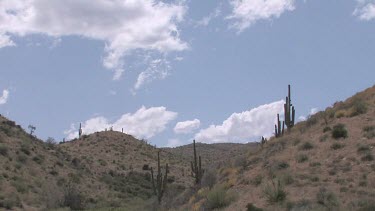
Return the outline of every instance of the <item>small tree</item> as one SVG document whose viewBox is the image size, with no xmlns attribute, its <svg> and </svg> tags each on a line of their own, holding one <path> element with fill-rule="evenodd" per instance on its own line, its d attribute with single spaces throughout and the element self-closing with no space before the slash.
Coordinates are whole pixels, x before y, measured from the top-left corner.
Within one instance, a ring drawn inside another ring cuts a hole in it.
<svg viewBox="0 0 375 211">
<path fill-rule="evenodd" d="M 29 124 L 28 129 L 30 129 L 30 135 L 34 135 L 33 134 L 36 129 L 36 127 L 32 125 L 30 125 Z"/>
</svg>

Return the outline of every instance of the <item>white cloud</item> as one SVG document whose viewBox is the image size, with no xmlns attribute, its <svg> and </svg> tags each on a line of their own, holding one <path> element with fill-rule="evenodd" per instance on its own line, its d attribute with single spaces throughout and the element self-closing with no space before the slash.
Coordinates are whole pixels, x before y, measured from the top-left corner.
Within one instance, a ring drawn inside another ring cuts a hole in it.
<svg viewBox="0 0 375 211">
<path fill-rule="evenodd" d="M 145 108 L 143 105 L 139 110 L 132 114 L 131 113 L 127 113 L 121 116 L 117 121 L 111 122 L 104 117 L 99 116 L 85 121 L 82 125 L 82 129 L 84 134 L 90 134 L 98 131 L 102 131 L 106 129 L 112 128 L 117 131 L 121 131 L 123 127 L 125 133 L 130 134 L 140 139 L 144 138 L 148 139 L 165 130 L 168 123 L 169 123 L 177 117 L 177 112 L 168 111 L 165 107 L 157 107 Z M 72 125 L 70 129 L 64 132 L 67 136 L 67 139 L 72 139 L 78 137 L 78 130 L 76 126 Z"/>
<path fill-rule="evenodd" d="M 175 147 L 183 145 L 183 142 L 178 139 L 169 139 L 167 144 L 166 147 Z"/>
<path fill-rule="evenodd" d="M 233 8 L 232 13 L 226 18 L 234 20 L 232 27 L 237 29 L 239 33 L 240 32 L 247 28 L 256 22 L 260 20 L 266 20 L 274 18 L 279 18 L 283 13 L 287 11 L 291 11 L 295 9 L 295 0 L 230 0 L 230 3 Z"/>
<path fill-rule="evenodd" d="M 134 90 L 138 90 L 144 85 L 153 81 L 153 80 L 166 78 L 168 76 L 171 69 L 170 63 L 165 59 L 153 59 L 149 64 L 149 65 L 146 70 L 140 73 L 134 86 Z"/>
<path fill-rule="evenodd" d="M 307 119 L 308 118 L 312 115 L 317 114 L 315 113 L 319 112 L 319 109 L 317 108 L 311 108 L 309 113 L 307 117 L 302 115 L 298 117 L 298 121 L 306 121 Z"/>
<path fill-rule="evenodd" d="M 2 96 L 0 98 L 0 105 L 5 104 L 7 103 L 9 95 L 9 91 L 5 89 L 6 90 L 3 90 Z"/>
<path fill-rule="evenodd" d="M 353 15 L 357 16 L 360 20 L 368 21 L 374 19 L 375 19 L 375 1 L 373 0 L 357 0 L 358 2 L 357 8 L 354 10 Z"/>
<path fill-rule="evenodd" d="M 302 116 L 298 117 L 298 120 L 301 121 L 305 121 L 306 119 L 306 117 L 305 116 Z"/>
<path fill-rule="evenodd" d="M 103 65 L 115 73 L 114 79 L 118 79 L 124 71 L 124 58 L 134 50 L 151 51 L 161 52 L 162 54 L 174 51 L 181 51 L 187 49 L 189 45 L 180 39 L 178 25 L 182 21 L 187 9 L 182 3 L 165 3 L 159 0 L 63 0 L 0 0 L 0 47 L 15 45 L 10 38 L 14 36 L 24 36 L 34 34 L 40 34 L 58 38 L 62 36 L 78 36 L 91 39 L 103 41 L 106 43 Z"/>
<path fill-rule="evenodd" d="M 318 108 L 313 108 L 311 109 L 309 114 L 312 115 L 316 114 L 319 110 Z"/>
<path fill-rule="evenodd" d="M 9 38 L 11 37 L 3 33 L 0 33 L 0 48 L 6 47 L 9 46 L 15 46 L 15 43 Z"/>
<path fill-rule="evenodd" d="M 194 131 L 195 130 L 199 129 L 200 125 L 200 121 L 199 119 L 195 119 L 193 120 L 181 122 L 179 122 L 175 125 L 174 130 L 174 132 L 177 134 L 188 134 Z"/>
<path fill-rule="evenodd" d="M 252 141 L 258 139 L 262 136 L 269 137 L 272 135 L 273 130 L 276 119 L 277 113 L 283 113 L 284 104 L 283 100 L 263 105 L 241 113 L 234 113 L 220 125 L 212 125 L 207 128 L 202 130 L 195 135 L 195 139 L 199 142 L 211 143 L 234 142 L 245 142 Z"/>
<path fill-rule="evenodd" d="M 221 11 L 221 3 L 216 9 L 207 16 L 204 17 L 200 20 L 196 22 L 196 26 L 208 26 L 212 19 L 217 18 L 219 15 L 220 17 Z"/>
</svg>

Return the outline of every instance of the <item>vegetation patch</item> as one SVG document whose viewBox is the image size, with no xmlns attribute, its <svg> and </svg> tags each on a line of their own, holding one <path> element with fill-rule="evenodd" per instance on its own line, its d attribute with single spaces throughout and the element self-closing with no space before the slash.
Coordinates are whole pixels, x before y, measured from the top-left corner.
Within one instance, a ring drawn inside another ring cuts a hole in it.
<svg viewBox="0 0 375 211">
<path fill-rule="evenodd" d="M 330 148 L 334 150 L 336 150 L 344 148 L 346 146 L 343 144 L 337 143 L 333 143 Z"/>
<path fill-rule="evenodd" d="M 348 133 L 347 129 L 346 129 L 344 124 L 336 124 L 333 128 L 332 133 L 332 137 L 336 139 L 342 138 L 346 138 L 348 137 Z"/>
<path fill-rule="evenodd" d="M 281 180 L 272 180 L 271 183 L 267 184 L 265 187 L 263 192 L 267 200 L 270 204 L 272 204 L 284 201 L 287 195 L 280 181 Z"/>
<path fill-rule="evenodd" d="M 296 159 L 298 163 L 302 163 L 308 161 L 308 156 L 305 154 L 298 154 L 296 158 Z"/>
<path fill-rule="evenodd" d="M 8 154 L 8 149 L 5 145 L 1 144 L 0 145 L 0 155 L 5 156 L 9 155 Z"/>
<path fill-rule="evenodd" d="M 316 198 L 317 196 L 317 202 L 322 205 L 326 207 L 329 210 L 331 210 L 339 206 L 339 202 L 335 194 L 332 192 L 323 187 L 321 188 L 320 188 L 318 192 Z"/>
<path fill-rule="evenodd" d="M 310 143 L 310 142 L 306 142 L 298 148 L 301 150 L 310 150 L 314 148 L 313 144 Z"/>
<path fill-rule="evenodd" d="M 369 139 L 371 139 L 375 137 L 375 126 L 366 126 L 363 128 L 364 136 L 365 137 Z"/>
<path fill-rule="evenodd" d="M 224 186 L 218 185 L 219 186 L 215 186 L 207 195 L 207 199 L 206 204 L 207 209 L 211 210 L 223 208 L 227 206 L 236 199 L 233 193 L 228 192 L 228 191 Z"/>
</svg>

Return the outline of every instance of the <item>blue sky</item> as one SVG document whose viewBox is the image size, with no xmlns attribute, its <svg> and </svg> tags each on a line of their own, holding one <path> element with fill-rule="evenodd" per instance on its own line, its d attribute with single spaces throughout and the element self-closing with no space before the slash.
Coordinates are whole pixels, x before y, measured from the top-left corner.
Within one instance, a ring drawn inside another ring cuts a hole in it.
<svg viewBox="0 0 375 211">
<path fill-rule="evenodd" d="M 375 48 L 375 1 L 357 0 L 340 1 L 312 0 L 301 1 L 285 0 L 160 1 L 154 0 L 65 0 L 0 0 L 0 113 L 19 123 L 25 128 L 30 124 L 36 126 L 36 135 L 41 138 L 53 137 L 57 140 L 76 138 L 78 124 L 82 121 L 84 133 L 90 133 L 112 127 L 116 130 L 121 130 L 160 146 L 174 146 L 188 143 L 194 138 L 205 143 L 258 141 L 261 135 L 271 136 L 276 113 L 281 113 L 288 83 L 292 85 L 292 99 L 296 108 L 297 117 L 306 117 L 313 111 L 325 108 L 374 84 Z"/>
</svg>

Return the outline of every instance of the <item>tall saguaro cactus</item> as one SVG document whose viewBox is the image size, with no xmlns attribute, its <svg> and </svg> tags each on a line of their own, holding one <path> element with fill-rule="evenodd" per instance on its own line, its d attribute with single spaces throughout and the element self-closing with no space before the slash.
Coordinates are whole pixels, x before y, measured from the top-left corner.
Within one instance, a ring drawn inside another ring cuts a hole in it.
<svg viewBox="0 0 375 211">
<path fill-rule="evenodd" d="M 288 96 L 286 98 L 286 104 L 285 102 L 284 107 L 285 123 L 288 129 L 292 128 L 294 126 L 295 120 L 295 109 L 292 103 L 291 102 L 291 92 L 290 85 L 288 85 Z"/>
<path fill-rule="evenodd" d="M 156 182 L 154 176 L 153 168 L 150 169 L 151 173 L 152 186 L 154 194 L 157 196 L 159 204 L 161 203 L 161 200 L 164 193 L 166 189 L 167 185 L 168 168 L 168 164 L 166 164 L 164 178 L 161 171 L 160 162 L 160 152 L 158 152 L 158 162 L 157 169 Z"/>
<path fill-rule="evenodd" d="M 197 162 L 197 157 L 195 141 L 194 139 L 193 144 L 194 155 L 194 159 L 195 160 L 191 161 L 191 165 L 192 175 L 195 179 L 195 183 L 198 184 L 200 184 L 204 171 L 201 166 L 201 156 L 198 156 L 198 160 Z"/>
<path fill-rule="evenodd" d="M 281 123 L 279 114 L 277 114 L 277 126 L 275 123 L 275 137 L 281 137 L 284 133 L 285 121 L 282 122 L 282 126 Z"/>
<path fill-rule="evenodd" d="M 82 129 L 81 124 L 80 122 L 79 133 L 79 138 L 80 138 L 82 134 Z"/>
</svg>

